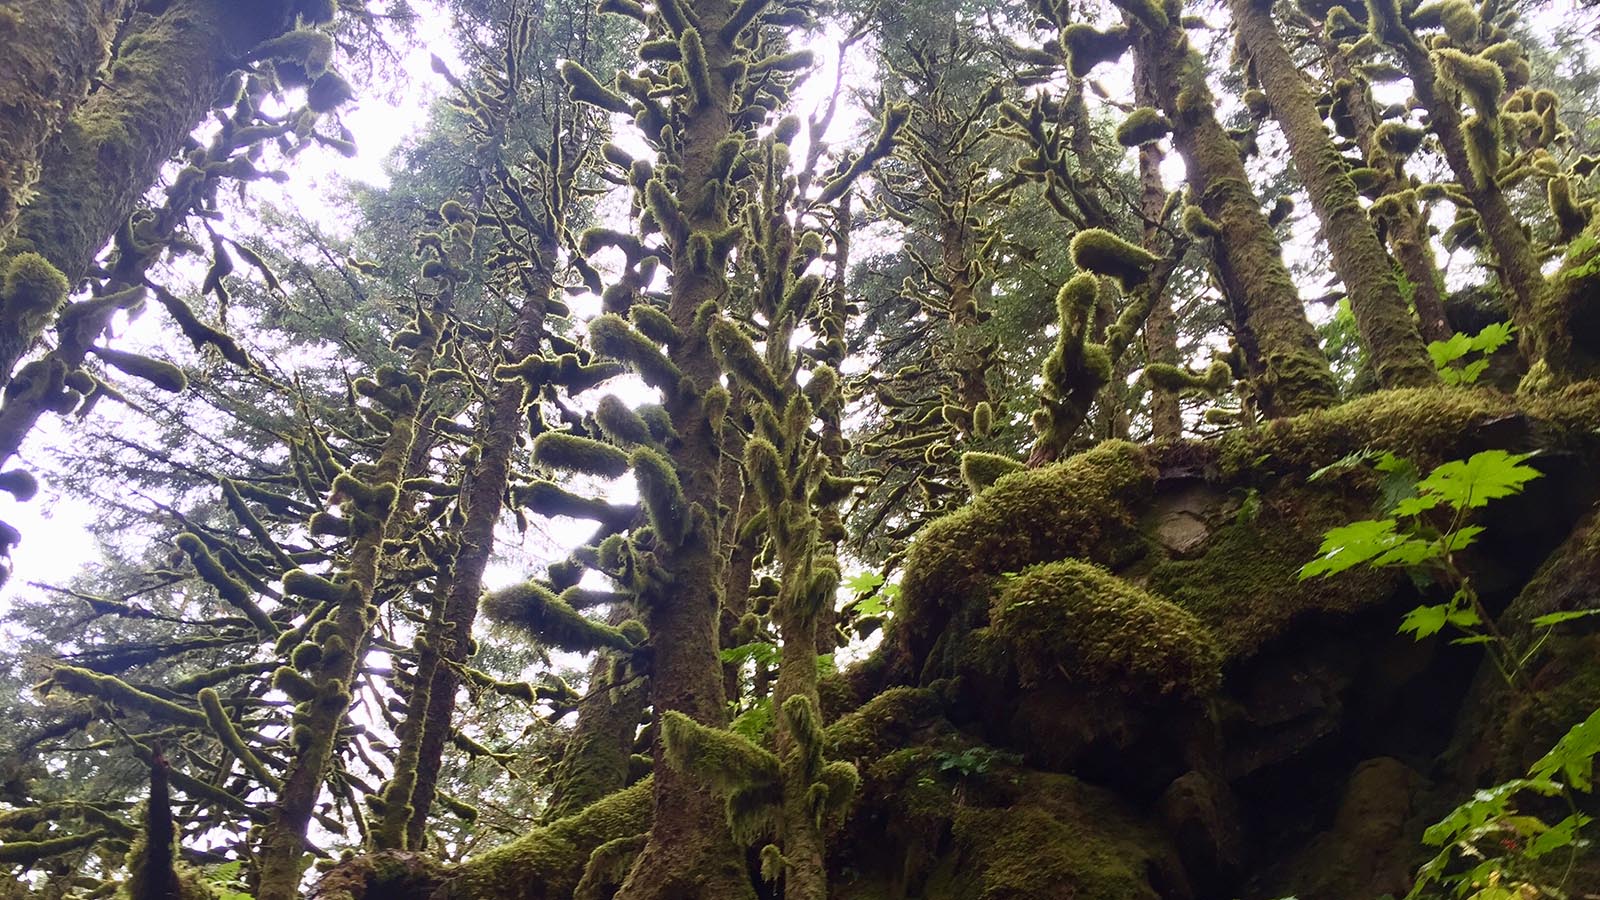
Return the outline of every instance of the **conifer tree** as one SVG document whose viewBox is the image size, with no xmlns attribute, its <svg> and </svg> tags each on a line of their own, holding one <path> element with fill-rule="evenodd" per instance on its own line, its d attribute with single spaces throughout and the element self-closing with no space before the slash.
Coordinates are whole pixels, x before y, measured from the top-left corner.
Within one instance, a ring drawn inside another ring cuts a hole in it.
<svg viewBox="0 0 1600 900">
<path fill-rule="evenodd" d="M 1308 85 L 1283 40 L 1269 7 L 1253 0 L 1230 2 L 1237 33 L 1249 57 L 1249 69 L 1265 88 L 1265 102 L 1279 124 L 1323 230 L 1335 271 L 1344 283 L 1365 348 L 1375 367 L 1379 383 L 1387 387 L 1424 385 L 1437 380 L 1391 263 L 1358 199 L 1357 189 L 1345 172 L 1345 162 L 1325 128 Z"/>
<path fill-rule="evenodd" d="M 1178 18 L 1182 12 L 1152 2 L 1119 4 L 1123 23 L 1102 30 L 1080 22 L 1063 31 L 1061 41 L 1071 57 L 1074 71 L 1086 75 L 1095 65 L 1121 57 L 1129 48 L 1148 70 L 1161 112 L 1171 127 L 1173 142 L 1185 160 L 1192 207 L 1200 217 L 1185 213 L 1212 242 L 1213 255 L 1233 322 L 1233 330 L 1254 383 L 1259 408 L 1269 416 L 1287 415 L 1327 406 L 1335 399 L 1335 384 L 1281 257 L 1281 250 L 1252 189 L 1237 147 L 1218 122 L 1203 60 L 1192 46 Z"/>
</svg>

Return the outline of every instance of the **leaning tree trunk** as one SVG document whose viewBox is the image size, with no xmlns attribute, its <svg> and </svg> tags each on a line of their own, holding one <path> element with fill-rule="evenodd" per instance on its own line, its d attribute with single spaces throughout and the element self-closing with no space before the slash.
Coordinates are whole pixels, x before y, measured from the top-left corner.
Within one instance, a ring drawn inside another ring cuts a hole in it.
<svg viewBox="0 0 1600 900">
<path fill-rule="evenodd" d="M 1400 289 L 1392 265 L 1345 170 L 1345 161 L 1331 140 L 1301 72 L 1287 50 L 1268 6 L 1256 0 L 1230 0 L 1235 26 L 1255 66 L 1271 108 L 1285 136 L 1294 165 L 1305 186 L 1327 242 L 1334 270 L 1345 286 L 1352 313 L 1380 384 L 1385 387 L 1423 386 L 1437 382 L 1437 376 Z"/>
<path fill-rule="evenodd" d="M 1533 321 L 1549 289 L 1536 250 L 1494 177 L 1480 178 L 1473 166 L 1456 91 L 1442 83 L 1427 48 L 1402 22 L 1384 22 L 1379 37 L 1398 51 L 1416 96 L 1429 115 L 1430 129 L 1437 135 L 1452 173 L 1477 213 L 1484 234 L 1498 264 L 1500 280 L 1506 291 L 1512 319 L 1522 330 L 1523 339 L 1533 351 L 1530 362 L 1544 356 L 1544 340 Z"/>
<path fill-rule="evenodd" d="M 41 173 L 30 202 L 22 209 L 4 253 L 11 255 L 38 253 L 73 284 L 85 277 L 99 252 L 127 220 L 166 164 L 210 110 L 241 53 L 281 32 L 289 24 L 289 3 L 277 0 L 241 7 L 221 0 L 174 0 L 159 15 L 137 14 L 130 24 L 123 51 L 112 62 L 109 79 L 74 113 L 43 155 Z M 19 322 L 0 322 L 0 387 L 9 383 L 13 366 L 56 317 L 54 307 Z M 42 399 L 11 397 L 0 419 L 0 462 L 12 457 L 47 405 Z M 86 315 L 72 334 L 65 334 L 52 367 L 75 370 L 108 316 Z"/>
<path fill-rule="evenodd" d="M 1414 201 L 1400 204 L 1390 217 L 1387 238 L 1391 254 L 1412 287 L 1412 305 L 1416 313 L 1420 337 L 1427 342 L 1448 340 L 1454 333 L 1445 315 L 1443 282 L 1433 250 L 1429 224 Z M 1397 194 L 1410 189 L 1410 183 L 1404 176 L 1404 159 L 1388 159 L 1377 143 L 1377 132 L 1381 123 L 1366 78 L 1355 69 L 1348 55 L 1339 48 L 1337 41 L 1323 38 L 1320 44 L 1336 86 L 1338 98 L 1350 116 L 1355 141 L 1368 165 L 1384 173 L 1383 195 Z M 1319 27 L 1314 21 L 1309 27 Z"/>
<path fill-rule="evenodd" d="M 112 39 L 128 5 L 127 0 L 6 0 L 0 7 L 5 24 L 0 26 L 0 252 L 4 251 L 21 205 L 25 204 L 39 175 L 40 161 L 46 145 L 86 97 L 92 79 L 105 64 Z"/>
<path fill-rule="evenodd" d="M 1270 417 L 1293 415 L 1331 405 L 1337 398 L 1336 383 L 1282 259 L 1281 247 L 1259 206 L 1236 145 L 1216 119 L 1204 61 L 1189 43 L 1181 25 L 1152 4 L 1127 4 L 1123 9 L 1137 60 L 1146 68 L 1157 99 L 1172 124 L 1174 143 L 1184 159 L 1193 199 L 1218 228 L 1213 251 L 1234 320 L 1235 335 L 1256 380 L 1259 406 Z"/>
<path fill-rule="evenodd" d="M 439 766 L 451 737 L 460 666 L 468 658 L 473 624 L 477 617 L 483 574 L 493 553 L 495 528 L 500 518 L 522 424 L 525 382 L 518 377 L 497 382 L 478 445 L 482 453 L 462 486 L 460 548 L 451 566 L 443 608 L 444 634 L 421 653 L 409 717 L 400 734 L 401 744 L 395 776 L 385 794 L 384 815 L 373 842 L 380 849 L 418 849 L 436 794 Z M 529 285 L 509 343 L 509 359 L 522 360 L 539 351 L 548 301 L 554 292 L 553 272 L 557 253 L 553 236 L 540 241 L 536 283 Z"/>
</svg>

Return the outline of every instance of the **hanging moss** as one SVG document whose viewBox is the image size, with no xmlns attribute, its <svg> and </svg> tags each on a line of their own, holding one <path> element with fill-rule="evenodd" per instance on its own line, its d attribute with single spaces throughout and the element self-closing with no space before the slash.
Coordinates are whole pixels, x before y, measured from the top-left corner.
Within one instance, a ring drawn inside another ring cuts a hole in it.
<svg viewBox="0 0 1600 900">
<path fill-rule="evenodd" d="M 1432 52 L 1430 57 L 1441 78 L 1463 93 L 1468 101 L 1481 116 L 1491 118 L 1498 112 L 1500 99 L 1506 89 L 1503 71 L 1493 61 L 1452 48 L 1443 48 Z"/>
<path fill-rule="evenodd" d="M 41 334 L 66 302 L 70 287 L 64 275 L 44 257 L 36 253 L 28 252 L 16 255 L 8 262 L 0 288 L 0 323 L 4 323 L 7 334 L 0 338 L 0 358 L 9 366 L 15 362 L 34 338 Z"/>
<path fill-rule="evenodd" d="M 627 114 L 632 113 L 632 106 L 625 98 L 604 86 L 581 64 L 573 60 L 565 60 L 560 67 L 561 78 L 567 84 L 573 100 L 598 107 L 612 113 Z"/>
<path fill-rule="evenodd" d="M 1184 230 L 1197 239 L 1213 239 L 1221 236 L 1220 226 L 1213 220 L 1208 217 L 1200 207 L 1193 204 L 1186 204 L 1183 210 L 1181 222 Z"/>
<path fill-rule="evenodd" d="M 618 360 L 645 379 L 650 385 L 670 394 L 676 391 L 683 375 L 655 342 L 635 329 L 619 316 L 608 313 L 593 319 L 589 327 L 591 341 L 596 350 Z"/>
<path fill-rule="evenodd" d="M 620 449 L 592 439 L 562 432 L 546 432 L 536 438 L 533 445 L 533 459 L 538 464 L 556 469 L 614 479 L 626 474 L 629 468 L 628 455 Z"/>
<path fill-rule="evenodd" d="M 726 730 L 704 726 L 675 711 L 668 711 L 662 717 L 662 748 L 669 762 L 675 767 L 710 785 L 720 793 L 728 795 L 755 787 L 776 785 L 779 778 L 779 763 L 777 757 L 742 736 Z"/>
<path fill-rule="evenodd" d="M 990 606 L 990 623 L 995 634 L 1007 644 L 1025 685 L 1063 677 L 1073 684 L 1093 689 L 1150 692 L 1161 695 L 1204 697 L 1216 689 L 1221 680 L 1221 656 L 1215 636 L 1195 617 L 1178 606 L 1150 594 L 1087 562 L 1065 560 L 1032 568 L 1006 581 Z"/>
<path fill-rule="evenodd" d="M 586 617 L 566 604 L 550 590 L 535 582 L 524 583 L 486 594 L 481 601 L 481 612 L 486 618 L 500 625 L 517 628 L 544 644 L 564 650 L 585 653 L 605 648 L 627 651 L 634 647 L 624 630 Z"/>
<path fill-rule="evenodd" d="M 648 447 L 635 448 L 629 459 L 646 510 L 655 533 L 669 547 L 677 547 L 682 545 L 690 529 L 691 517 L 677 473 L 670 459 L 661 453 Z"/>
<path fill-rule="evenodd" d="M 127 374 L 144 380 L 164 391 L 176 393 L 184 391 L 187 386 L 187 380 L 182 370 L 172 364 L 142 355 L 106 347 L 95 347 L 91 350 L 109 365 Z"/>
<path fill-rule="evenodd" d="M 22 469 L 14 469 L 0 473 L 0 490 L 9 493 L 17 500 L 23 502 L 30 500 L 36 495 L 38 488 L 38 483 L 32 474 Z"/>
</svg>

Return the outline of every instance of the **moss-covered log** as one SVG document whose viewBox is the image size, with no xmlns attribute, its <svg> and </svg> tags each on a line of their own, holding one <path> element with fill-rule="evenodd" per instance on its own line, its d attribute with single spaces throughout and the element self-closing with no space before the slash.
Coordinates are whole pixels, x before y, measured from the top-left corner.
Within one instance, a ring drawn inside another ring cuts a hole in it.
<svg viewBox="0 0 1600 900">
<path fill-rule="evenodd" d="M 517 839 L 450 868 L 417 853 L 392 851 L 360 856 L 333 869 L 315 887 L 310 896 L 318 900 L 569 900 L 583 878 L 593 852 L 603 844 L 645 833 L 651 825 L 651 781 L 647 780 L 586 806 L 580 811 L 534 830 Z"/>
</svg>

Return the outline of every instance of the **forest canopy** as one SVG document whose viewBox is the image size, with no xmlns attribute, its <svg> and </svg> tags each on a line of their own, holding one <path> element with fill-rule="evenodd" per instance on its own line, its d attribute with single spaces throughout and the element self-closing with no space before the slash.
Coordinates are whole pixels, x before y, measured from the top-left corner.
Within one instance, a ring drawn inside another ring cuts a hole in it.
<svg viewBox="0 0 1600 900">
<path fill-rule="evenodd" d="M 1600 739 L 1600 6 L 1578 0 L 0 0 L 0 876 L 0 897 L 255 900 L 841 900 L 1564 899 L 1600 896 L 1593 765 Z"/>
</svg>

